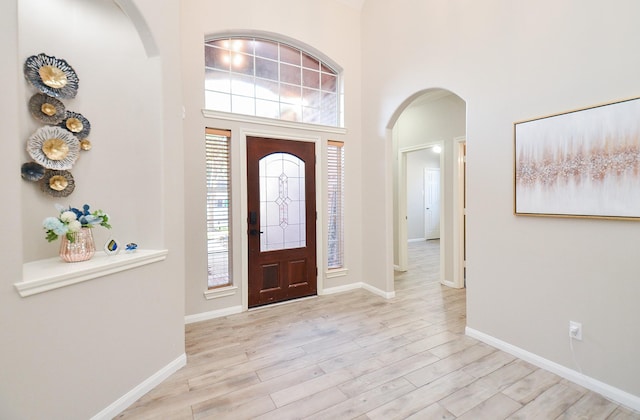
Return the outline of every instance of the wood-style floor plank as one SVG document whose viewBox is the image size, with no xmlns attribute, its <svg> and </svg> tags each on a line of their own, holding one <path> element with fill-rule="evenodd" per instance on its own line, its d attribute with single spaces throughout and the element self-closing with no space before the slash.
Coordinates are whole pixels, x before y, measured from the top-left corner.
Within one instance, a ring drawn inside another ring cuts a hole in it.
<svg viewBox="0 0 640 420">
<path fill-rule="evenodd" d="M 490 398 L 477 405 L 457 418 L 459 420 L 482 420 L 505 419 L 511 414 L 520 409 L 522 405 L 514 401 L 502 393 L 497 393 Z"/>
<path fill-rule="evenodd" d="M 530 373 L 533 369 L 533 367 L 521 361 L 517 361 L 502 367 L 479 379 L 462 389 L 449 395 L 439 402 L 439 404 L 458 417 L 488 399 L 509 385 Z M 464 368 L 463 372 L 468 373 Z"/>
<path fill-rule="evenodd" d="M 583 396 L 582 392 L 574 387 L 561 382 L 553 386 L 543 393 L 537 398 L 507 418 L 511 420 L 533 419 L 537 418 L 542 419 L 555 419 L 569 408 Z"/>
<path fill-rule="evenodd" d="M 439 245 L 437 240 L 409 244 L 409 271 L 396 274 L 396 298 L 386 300 L 362 290 L 300 300 L 185 326 L 187 365 L 132 405 L 116 418 L 177 420 L 194 419 L 239 420 L 243 419 L 280 420 L 301 419 L 334 420 L 410 419 L 417 420 L 444 419 L 479 420 L 516 419 L 567 419 L 640 420 L 640 414 L 501 351 L 464 335 L 466 299 L 465 291 L 442 286 L 439 282 Z"/>
</svg>

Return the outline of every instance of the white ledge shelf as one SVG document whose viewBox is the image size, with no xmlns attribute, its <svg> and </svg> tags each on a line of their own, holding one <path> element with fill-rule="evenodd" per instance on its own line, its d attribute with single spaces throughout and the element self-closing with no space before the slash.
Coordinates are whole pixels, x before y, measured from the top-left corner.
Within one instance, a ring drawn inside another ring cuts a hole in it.
<svg viewBox="0 0 640 420">
<path fill-rule="evenodd" d="M 117 255 L 108 256 L 103 252 L 97 252 L 91 260 L 74 263 L 68 263 L 61 261 L 59 257 L 52 258 L 25 263 L 23 267 L 23 281 L 14 284 L 20 296 L 25 297 L 45 292 L 119 272 L 165 260 L 169 250 L 149 250 L 139 249 L 132 253 L 121 253 Z"/>
</svg>

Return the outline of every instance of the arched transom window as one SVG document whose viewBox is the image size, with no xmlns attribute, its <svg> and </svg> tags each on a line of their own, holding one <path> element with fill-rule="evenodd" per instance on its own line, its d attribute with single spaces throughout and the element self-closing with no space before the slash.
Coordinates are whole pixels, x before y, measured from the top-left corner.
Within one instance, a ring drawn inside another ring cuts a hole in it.
<svg viewBox="0 0 640 420">
<path fill-rule="evenodd" d="M 339 127 L 342 126 L 340 106 L 341 98 L 339 73 L 326 63 L 311 54 L 300 49 L 281 42 L 253 37 L 228 37 L 211 39 L 205 41 L 205 108 L 210 110 Z"/>
</svg>

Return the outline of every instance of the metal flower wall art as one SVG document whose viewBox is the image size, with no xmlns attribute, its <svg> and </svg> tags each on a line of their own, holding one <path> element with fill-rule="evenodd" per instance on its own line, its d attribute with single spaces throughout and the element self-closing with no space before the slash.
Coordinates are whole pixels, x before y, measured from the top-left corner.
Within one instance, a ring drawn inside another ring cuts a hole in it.
<svg viewBox="0 0 640 420">
<path fill-rule="evenodd" d="M 92 126 L 87 118 L 79 113 L 68 110 L 61 99 L 75 98 L 79 85 L 79 79 L 73 68 L 64 60 L 41 53 L 27 58 L 24 65 L 24 77 L 38 92 L 31 97 L 28 103 L 29 112 L 35 120 L 45 125 L 36 130 L 28 139 L 26 149 L 32 160 L 23 164 L 21 170 L 22 178 L 38 184 L 43 192 L 55 197 L 65 197 L 71 194 L 75 187 L 75 181 L 70 171 L 78 159 L 81 152 L 91 150 L 91 143 L 88 138 Z"/>
</svg>

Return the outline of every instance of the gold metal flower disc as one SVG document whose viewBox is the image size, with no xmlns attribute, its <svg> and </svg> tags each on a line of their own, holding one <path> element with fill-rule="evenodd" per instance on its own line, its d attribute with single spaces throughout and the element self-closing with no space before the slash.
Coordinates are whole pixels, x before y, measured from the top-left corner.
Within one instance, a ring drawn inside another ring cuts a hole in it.
<svg viewBox="0 0 640 420">
<path fill-rule="evenodd" d="M 91 150 L 92 146 L 91 142 L 87 139 L 84 139 L 80 141 L 80 147 L 83 151 L 87 151 Z"/>
<path fill-rule="evenodd" d="M 49 65 L 40 67 L 38 71 L 43 83 L 48 86 L 55 89 L 60 89 L 67 85 L 67 76 L 65 72 L 56 67 Z"/>
<path fill-rule="evenodd" d="M 43 103 L 41 106 L 41 112 L 46 115 L 48 116 L 52 116 L 56 114 L 56 107 L 53 105 L 49 103 Z"/>
<path fill-rule="evenodd" d="M 59 175 L 55 175 L 50 178 L 49 183 L 50 188 L 56 191 L 62 191 L 67 188 L 68 184 L 68 180 L 63 176 Z"/>
<path fill-rule="evenodd" d="M 69 151 L 69 147 L 65 141 L 61 139 L 57 138 L 50 138 L 43 143 L 42 150 L 48 159 L 56 161 L 64 159 L 68 155 Z"/>
<path fill-rule="evenodd" d="M 84 127 L 82 122 L 79 119 L 71 117 L 73 118 L 68 118 L 66 121 L 66 127 L 72 132 L 77 133 L 82 131 Z"/>
</svg>

